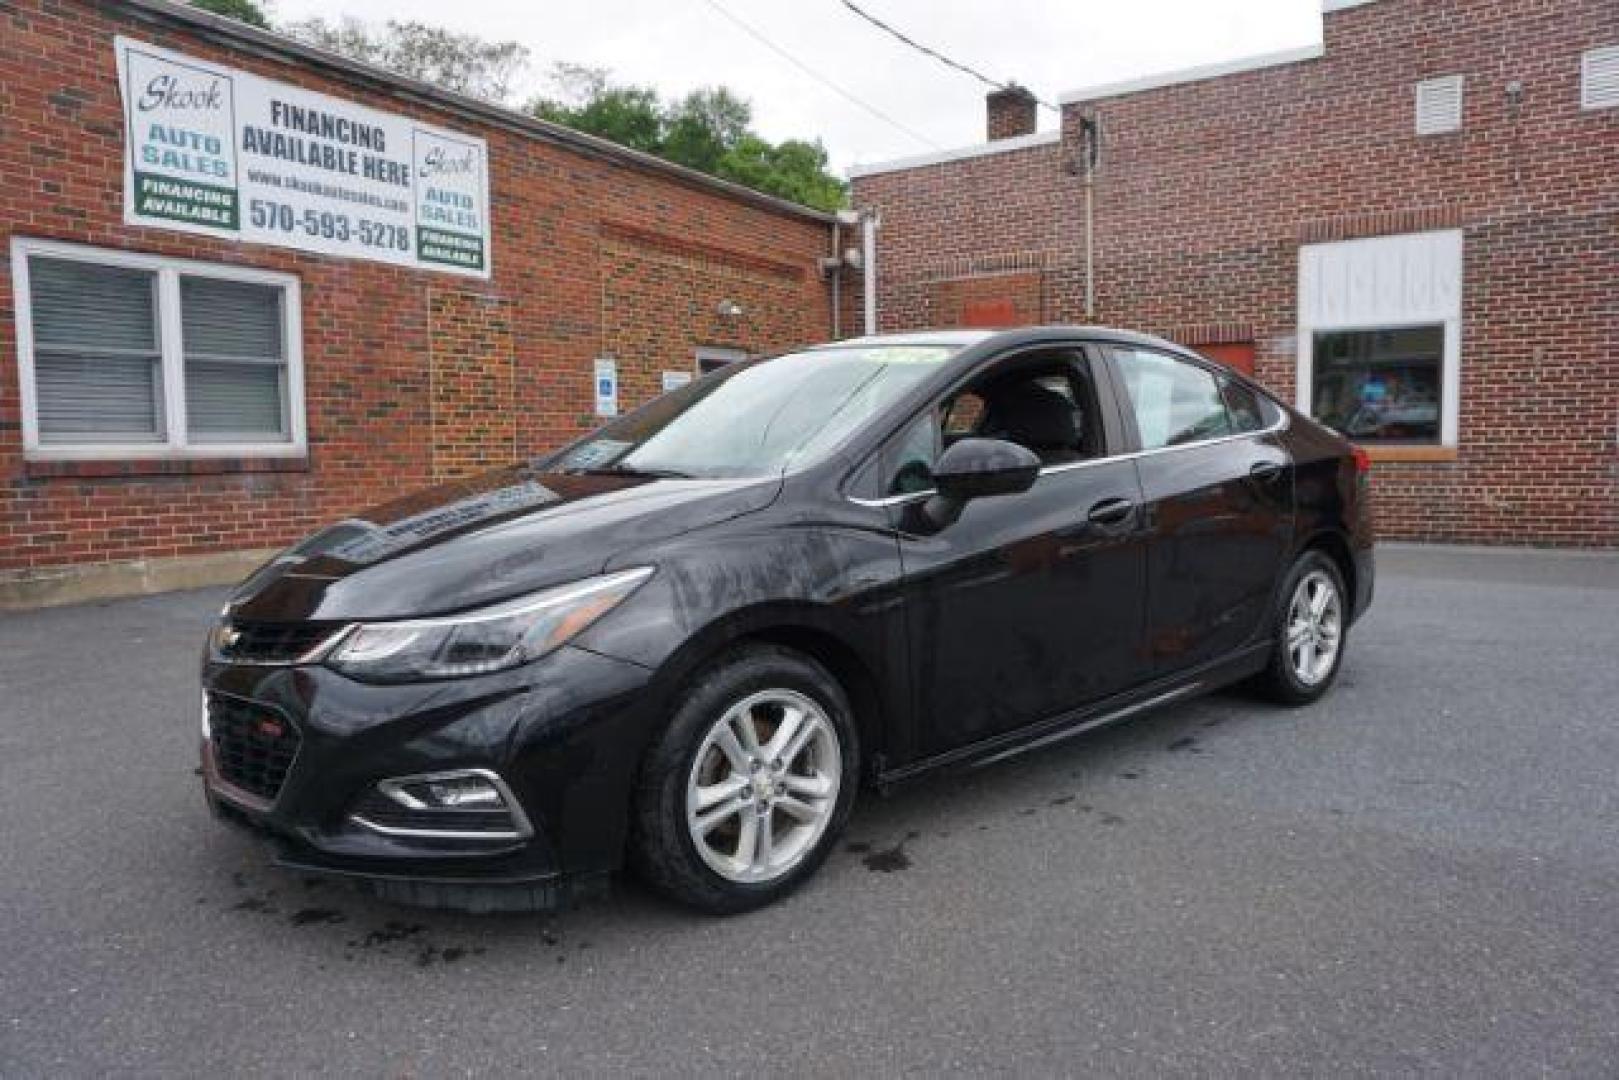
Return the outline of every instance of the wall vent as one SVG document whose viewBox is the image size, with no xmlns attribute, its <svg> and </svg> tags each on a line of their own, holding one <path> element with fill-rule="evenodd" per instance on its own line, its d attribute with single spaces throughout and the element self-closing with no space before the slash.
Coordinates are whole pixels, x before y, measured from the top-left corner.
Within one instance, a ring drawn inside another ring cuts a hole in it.
<svg viewBox="0 0 1619 1080">
<path fill-rule="evenodd" d="M 1582 56 L 1582 108 L 1593 109 L 1619 106 L 1619 45 L 1591 49 Z"/>
<path fill-rule="evenodd" d="M 1460 131 L 1462 120 L 1463 76 L 1455 75 L 1421 81 L 1416 84 L 1415 117 L 1415 129 L 1418 136 Z"/>
</svg>

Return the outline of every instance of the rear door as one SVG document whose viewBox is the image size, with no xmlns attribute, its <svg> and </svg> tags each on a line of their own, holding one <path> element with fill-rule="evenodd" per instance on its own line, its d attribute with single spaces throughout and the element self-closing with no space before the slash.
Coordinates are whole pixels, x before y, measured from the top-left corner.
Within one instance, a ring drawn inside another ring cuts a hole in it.
<svg viewBox="0 0 1619 1080">
<path fill-rule="evenodd" d="M 1228 655 L 1262 633 L 1292 532 L 1292 469 L 1275 429 L 1269 429 L 1253 392 L 1216 368 L 1183 356 L 1145 347 L 1114 345 L 1107 349 L 1126 423 L 1139 453 L 1136 459 L 1144 501 L 1144 524 L 1150 537 L 1147 561 L 1147 642 L 1154 674 L 1167 675 Z"/>
</svg>

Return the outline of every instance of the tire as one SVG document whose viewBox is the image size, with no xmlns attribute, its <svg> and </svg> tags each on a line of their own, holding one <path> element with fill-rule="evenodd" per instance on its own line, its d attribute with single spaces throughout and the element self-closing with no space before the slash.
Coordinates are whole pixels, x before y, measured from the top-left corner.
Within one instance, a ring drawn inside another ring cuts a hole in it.
<svg viewBox="0 0 1619 1080">
<path fill-rule="evenodd" d="M 859 747 L 852 709 L 843 688 L 821 665 L 800 653 L 770 645 L 751 645 L 729 652 L 710 664 L 688 686 L 643 761 L 632 815 L 631 862 L 642 878 L 665 896 L 709 914 L 733 914 L 762 907 L 788 894 L 816 871 L 832 848 L 853 805 L 859 778 Z"/>
<path fill-rule="evenodd" d="M 1295 562 L 1284 579 L 1273 620 L 1273 651 L 1267 668 L 1257 679 L 1257 687 L 1271 699 L 1284 705 L 1299 706 L 1315 702 L 1327 692 L 1338 677 L 1347 643 L 1349 603 L 1343 577 L 1336 563 L 1322 551 L 1312 549 L 1303 553 Z M 1314 620 L 1301 614 L 1310 604 L 1300 596 L 1308 591 L 1310 598 L 1322 597 L 1322 590 L 1329 590 L 1322 617 Z M 1300 634 L 1309 634 L 1302 648 L 1299 641 Z M 1323 651 L 1330 646 L 1330 655 L 1323 656 Z"/>
</svg>

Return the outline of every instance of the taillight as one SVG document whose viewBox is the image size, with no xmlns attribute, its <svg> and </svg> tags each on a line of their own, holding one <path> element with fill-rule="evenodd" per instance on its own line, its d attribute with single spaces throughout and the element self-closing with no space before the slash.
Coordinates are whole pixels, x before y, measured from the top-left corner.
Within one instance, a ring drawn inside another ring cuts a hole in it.
<svg viewBox="0 0 1619 1080">
<path fill-rule="evenodd" d="M 1351 455 L 1356 473 L 1362 475 L 1369 474 L 1371 467 L 1371 459 L 1367 451 L 1359 445 L 1351 445 Z"/>
</svg>

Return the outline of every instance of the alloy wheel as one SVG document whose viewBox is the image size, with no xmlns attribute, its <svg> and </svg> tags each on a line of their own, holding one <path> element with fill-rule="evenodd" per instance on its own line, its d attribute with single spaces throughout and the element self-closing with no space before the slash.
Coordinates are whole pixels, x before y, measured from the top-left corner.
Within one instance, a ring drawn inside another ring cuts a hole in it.
<svg viewBox="0 0 1619 1080">
<path fill-rule="evenodd" d="M 804 694 L 785 689 L 771 689 L 749 695 L 731 706 L 709 729 L 695 755 L 686 786 L 686 818 L 689 835 L 704 864 L 727 881 L 767 884 L 786 875 L 813 850 L 832 820 L 841 785 L 841 750 L 835 728 L 821 706 Z"/>
<path fill-rule="evenodd" d="M 1305 575 L 1298 583 L 1289 606 L 1286 634 L 1287 657 L 1294 677 L 1304 686 L 1312 687 L 1321 683 L 1332 671 L 1341 646 L 1343 627 L 1342 601 L 1337 585 L 1326 571 L 1316 569 Z"/>
</svg>

